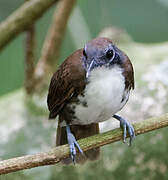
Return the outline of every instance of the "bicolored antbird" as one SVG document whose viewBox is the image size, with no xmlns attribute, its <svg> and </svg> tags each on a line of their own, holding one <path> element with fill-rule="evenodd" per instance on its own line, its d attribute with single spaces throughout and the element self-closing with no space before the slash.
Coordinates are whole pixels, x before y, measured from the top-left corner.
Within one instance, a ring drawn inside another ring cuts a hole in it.
<svg viewBox="0 0 168 180">
<path fill-rule="evenodd" d="M 132 65 L 127 55 L 116 47 L 111 40 L 104 38 L 97 38 L 88 42 L 83 48 L 76 51 L 67 58 L 58 69 L 53 76 L 50 83 L 47 102 L 50 113 L 49 116 L 49 120 L 59 116 L 56 142 L 57 146 L 68 143 L 70 147 L 71 158 L 73 162 L 83 162 L 87 159 L 93 160 L 98 158 L 99 152 L 99 148 L 86 151 L 84 156 L 82 150 L 76 140 L 93 135 L 98 134 L 99 132 L 99 127 L 98 123 L 105 121 L 112 117 L 120 121 L 120 125 L 123 129 L 123 133 L 124 143 L 126 140 L 127 129 L 130 136 L 130 144 L 135 136 L 134 129 L 130 123 L 118 115 L 115 114 L 122 109 L 128 100 L 131 89 L 134 89 L 134 74 Z M 76 155 L 76 150 L 75 145 L 81 153 Z M 70 158 L 64 161 L 65 163 L 69 163 Z"/>
</svg>

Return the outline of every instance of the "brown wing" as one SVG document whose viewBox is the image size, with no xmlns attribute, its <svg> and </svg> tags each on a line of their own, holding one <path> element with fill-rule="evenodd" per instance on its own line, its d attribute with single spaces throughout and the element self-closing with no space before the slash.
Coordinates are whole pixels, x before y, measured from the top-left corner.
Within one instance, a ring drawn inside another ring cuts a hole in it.
<svg viewBox="0 0 168 180">
<path fill-rule="evenodd" d="M 83 68 L 81 59 L 82 57 L 82 49 L 78 49 L 80 50 L 75 51 L 72 55 L 68 57 L 55 73 L 51 79 L 47 100 L 48 108 L 50 112 L 49 117 L 49 119 L 55 118 L 66 104 L 71 98 L 72 97 L 74 93 L 80 94 L 84 88 L 85 86 L 85 72 Z"/>
<path fill-rule="evenodd" d="M 134 72 L 132 64 L 130 60 L 127 55 L 123 52 L 121 51 L 123 54 L 123 60 L 126 61 L 122 64 L 124 71 L 123 73 L 125 77 L 125 81 L 126 89 L 134 89 Z"/>
<path fill-rule="evenodd" d="M 127 74 L 126 77 L 126 83 L 125 81 L 126 85 L 126 88 L 130 89 L 134 89 L 135 86 L 134 81 L 134 72 L 132 64 L 128 57 L 127 56 L 128 60 L 126 61 L 128 61 L 126 65 L 127 65 L 127 71 L 124 72 Z"/>
</svg>

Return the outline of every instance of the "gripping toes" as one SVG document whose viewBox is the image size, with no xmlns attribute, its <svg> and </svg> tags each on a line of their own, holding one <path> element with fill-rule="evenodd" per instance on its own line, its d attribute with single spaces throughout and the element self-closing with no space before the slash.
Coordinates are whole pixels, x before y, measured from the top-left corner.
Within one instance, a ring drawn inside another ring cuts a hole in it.
<svg viewBox="0 0 168 180">
<path fill-rule="evenodd" d="M 135 134 L 133 126 L 126 120 L 123 119 L 120 121 L 120 125 L 123 129 L 123 140 L 125 144 L 126 140 L 127 132 L 128 129 L 128 133 L 130 137 L 129 145 L 131 146 L 132 142 L 135 137 Z"/>
<path fill-rule="evenodd" d="M 75 145 L 77 147 L 79 151 L 83 154 L 83 152 L 75 138 L 73 134 L 72 133 L 68 133 L 68 142 L 70 150 L 71 158 L 74 163 L 75 163 L 76 159 L 76 150 Z"/>
<path fill-rule="evenodd" d="M 120 121 L 120 127 L 123 128 L 123 140 L 125 144 L 126 140 L 127 132 L 128 129 L 128 133 L 130 137 L 129 144 L 131 146 L 133 139 L 134 141 L 135 136 L 135 132 L 133 127 L 128 121 L 117 115 L 114 115 L 113 117 Z"/>
<path fill-rule="evenodd" d="M 74 143 L 70 144 L 69 143 L 69 147 L 72 161 L 75 162 L 76 151 Z"/>
<path fill-rule="evenodd" d="M 76 160 L 76 150 L 75 145 L 77 147 L 79 151 L 83 154 L 83 152 L 79 145 L 74 136 L 70 131 L 69 125 L 67 128 L 67 137 L 70 150 L 71 158 L 74 164 Z"/>
</svg>

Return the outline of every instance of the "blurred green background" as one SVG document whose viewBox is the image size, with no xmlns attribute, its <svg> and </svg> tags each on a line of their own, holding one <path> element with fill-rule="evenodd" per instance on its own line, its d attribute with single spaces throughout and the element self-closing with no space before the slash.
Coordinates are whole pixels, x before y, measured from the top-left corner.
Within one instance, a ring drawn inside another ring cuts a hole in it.
<svg viewBox="0 0 168 180">
<path fill-rule="evenodd" d="M 126 52 L 132 60 L 135 71 L 136 89 L 131 97 L 129 102 L 126 107 L 121 113 L 125 117 L 131 121 L 140 121 L 148 117 L 160 115 L 167 112 L 168 106 L 167 100 L 168 98 L 168 31 L 168 0 L 150 0 L 146 1 L 130 0 L 125 1 L 121 0 L 78 0 L 77 5 L 69 21 L 61 53 L 59 64 L 73 51 L 78 48 L 83 46 L 88 40 L 97 36 L 105 27 L 114 26 L 118 27 L 126 31 L 129 38 L 126 42 L 119 42 L 118 46 Z M 25 101 L 25 94 L 22 89 L 24 78 L 24 41 L 25 35 L 24 33 L 19 36 L 0 52 L 0 139 L 0 158 L 5 159 L 23 155 L 46 151 L 55 146 L 55 141 L 56 121 L 47 121 L 48 112 L 46 108 L 46 97 L 34 99 L 36 103 L 29 101 Z M 136 137 L 133 147 L 129 148 L 121 142 L 116 143 L 103 147 L 101 157 L 99 161 L 87 163 L 82 166 L 63 166 L 60 164 L 54 166 L 42 167 L 0 176 L 0 180 L 53 180 L 57 179 L 66 180 L 81 179 L 79 180 L 92 179 L 102 180 L 105 179 L 129 179 L 136 180 L 161 179 L 168 180 L 168 145 L 167 141 L 168 137 L 168 128 L 164 128 L 147 134 Z M 37 60 L 40 55 L 41 48 L 54 11 L 55 7 L 51 7 L 39 20 L 36 25 L 37 35 L 36 34 L 37 44 Z M 20 6 L 25 1 L 17 0 L 0 0 L 0 21 L 2 21 L 10 14 Z M 110 123 L 110 121 L 101 128 L 105 131 Z"/>
<path fill-rule="evenodd" d="M 168 13 L 168 5 L 167 0 L 140 0 L 142 1 L 134 0 L 129 0 L 125 1 L 121 0 L 93 0 L 89 1 L 78 0 L 77 3 L 79 9 L 75 15 L 74 19 L 78 18 L 77 15 L 79 12 L 82 16 L 77 23 L 72 22 L 75 24 L 76 29 L 73 29 L 73 27 L 67 26 L 69 27 L 67 31 L 62 50 L 61 61 L 80 45 L 81 48 L 88 39 L 93 38 L 105 27 L 112 25 L 115 25 L 119 27 L 124 28 L 133 39 L 138 42 L 144 42 L 149 43 L 156 42 L 160 42 L 168 40 L 168 25 L 167 21 Z M 0 80 L 1 84 L 0 91 L 0 95 L 2 95 L 13 90 L 17 89 L 23 85 L 24 75 L 24 34 L 22 34 L 13 41 L 1 52 L 0 57 Z M 39 57 L 40 53 L 40 49 L 45 36 L 47 30 L 51 21 L 51 18 L 54 8 L 53 6 L 38 22 L 37 25 L 37 38 L 38 42 L 37 57 Z M 24 1 L 22 0 L 0 0 L 0 21 L 4 20 L 7 16 L 20 6 Z M 76 36 L 81 38 L 77 41 L 82 42 L 77 44 L 75 40 L 73 40 L 74 36 L 69 32 L 76 31 Z M 80 26 L 85 26 L 84 31 L 81 27 L 80 30 L 85 32 L 80 32 L 78 28 Z"/>
</svg>

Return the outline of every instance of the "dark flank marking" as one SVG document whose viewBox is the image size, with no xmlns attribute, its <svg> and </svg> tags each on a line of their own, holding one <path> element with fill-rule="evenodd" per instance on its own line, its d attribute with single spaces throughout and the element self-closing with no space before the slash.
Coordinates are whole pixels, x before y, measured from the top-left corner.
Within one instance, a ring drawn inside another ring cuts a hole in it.
<svg viewBox="0 0 168 180">
<path fill-rule="evenodd" d="M 84 97 L 84 92 L 83 93 L 82 91 L 81 96 Z"/>
<path fill-rule="evenodd" d="M 121 103 L 125 100 L 125 96 L 124 95 L 121 101 Z"/>
<path fill-rule="evenodd" d="M 84 107 L 88 107 L 88 105 L 86 101 L 82 101 L 84 102 L 81 102 Z"/>
<path fill-rule="evenodd" d="M 73 106 L 72 104 L 72 108 L 74 111 L 76 106 L 74 104 Z"/>
</svg>

